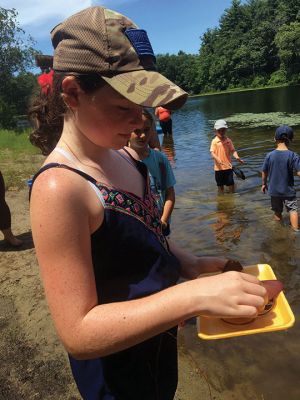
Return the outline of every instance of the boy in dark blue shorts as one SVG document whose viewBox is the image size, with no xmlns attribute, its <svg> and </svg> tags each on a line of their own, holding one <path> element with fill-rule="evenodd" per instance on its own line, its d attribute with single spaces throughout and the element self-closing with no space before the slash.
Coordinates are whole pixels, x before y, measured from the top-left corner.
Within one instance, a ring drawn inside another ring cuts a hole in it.
<svg viewBox="0 0 300 400">
<path fill-rule="evenodd" d="M 262 169 L 262 191 L 264 194 L 267 190 L 271 198 L 271 208 L 274 212 L 274 216 L 275 220 L 280 221 L 282 220 L 282 214 L 284 205 L 289 214 L 291 225 L 294 231 L 299 231 L 298 218 L 298 211 L 296 195 L 296 191 L 294 187 L 294 170 L 300 177 L 300 158 L 296 153 L 288 149 L 289 144 L 293 139 L 293 132 L 292 128 L 286 125 L 281 125 L 276 130 L 274 139 L 276 142 L 276 149 L 267 154 L 264 161 Z"/>
</svg>

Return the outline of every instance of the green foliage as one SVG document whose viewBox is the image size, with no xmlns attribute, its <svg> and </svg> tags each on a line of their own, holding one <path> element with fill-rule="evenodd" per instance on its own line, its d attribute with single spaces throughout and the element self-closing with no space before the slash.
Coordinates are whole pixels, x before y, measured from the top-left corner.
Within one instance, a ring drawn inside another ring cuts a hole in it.
<svg viewBox="0 0 300 400">
<path fill-rule="evenodd" d="M 0 147 L 2 152 L 5 152 L 7 150 L 19 153 L 23 152 L 27 154 L 36 154 L 40 151 L 32 145 L 29 140 L 29 136 L 30 130 L 28 129 L 21 132 L 10 130 L 1 129 L 0 132 Z"/>
<path fill-rule="evenodd" d="M 27 181 L 38 169 L 43 162 L 44 157 L 40 155 L 38 149 L 31 145 L 28 138 L 29 134 L 29 130 L 21 132 L 7 130 L 0 130 L 0 146 L 1 150 L 0 157 L 2 171 L 7 189 L 16 189 L 27 188 Z"/>
<path fill-rule="evenodd" d="M 237 88 L 252 88 L 265 85 L 288 84 L 300 83 L 300 0 L 249 0 L 242 2 L 238 0 L 232 0 L 231 6 L 225 10 L 220 19 L 219 27 L 207 30 L 201 38 L 201 45 L 198 55 L 190 55 L 180 52 L 176 55 L 159 55 L 158 70 L 191 93 L 216 92 L 222 90 Z"/>
<path fill-rule="evenodd" d="M 29 37 L 26 42 L 22 38 L 24 32 L 18 25 L 16 21 L 17 14 L 15 10 L 7 10 L 1 7 L 0 8 L 0 66 L 1 76 L 7 76 L 9 77 L 18 72 L 24 72 L 26 68 L 31 66 L 31 57 L 34 50 L 31 46 L 33 44 L 33 40 Z"/>
<path fill-rule="evenodd" d="M 251 85 L 253 88 L 262 87 L 266 85 L 267 83 L 271 85 L 271 83 L 266 82 L 266 76 L 264 76 L 256 75 L 253 80 L 252 79 Z M 283 83 L 281 82 L 274 82 L 273 85 L 277 84 L 278 83 Z"/>
<path fill-rule="evenodd" d="M 13 9 L 8 11 L 0 6 L 0 126 L 7 128 L 15 126 L 16 119 L 14 117 L 18 114 L 27 114 L 27 103 L 32 92 L 37 85 L 36 80 L 33 74 L 26 72 L 27 69 L 33 66 L 35 50 L 33 49 L 34 42 L 31 37 L 24 38 L 25 33 L 18 25 L 16 20 L 17 16 L 17 12 Z"/>
<path fill-rule="evenodd" d="M 283 68 L 281 68 L 273 73 L 270 78 L 268 82 L 269 85 L 273 85 L 282 84 L 286 82 L 287 80 L 287 74 L 285 69 Z"/>
<path fill-rule="evenodd" d="M 287 79 L 292 78 L 296 74 L 300 73 L 300 22 L 291 22 L 293 23 L 283 25 L 280 27 L 275 37 L 275 42 L 278 48 L 278 54 L 280 58 L 282 67 L 287 73 Z"/>
<path fill-rule="evenodd" d="M 191 93 L 199 93 L 200 87 L 197 81 L 198 61 L 198 57 L 194 55 L 187 54 L 181 51 L 176 55 L 169 55 L 169 54 L 157 56 L 157 64 L 158 70 L 163 72 L 170 80 L 174 82 L 185 90 Z"/>
</svg>

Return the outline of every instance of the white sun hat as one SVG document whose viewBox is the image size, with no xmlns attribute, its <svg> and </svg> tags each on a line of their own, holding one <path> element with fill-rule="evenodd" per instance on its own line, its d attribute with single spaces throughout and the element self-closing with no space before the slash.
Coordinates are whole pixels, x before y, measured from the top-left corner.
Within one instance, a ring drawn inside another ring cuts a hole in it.
<svg viewBox="0 0 300 400">
<path fill-rule="evenodd" d="M 216 121 L 214 125 L 214 129 L 217 130 L 224 128 L 228 129 L 228 126 L 226 121 L 222 119 L 220 119 Z"/>
</svg>

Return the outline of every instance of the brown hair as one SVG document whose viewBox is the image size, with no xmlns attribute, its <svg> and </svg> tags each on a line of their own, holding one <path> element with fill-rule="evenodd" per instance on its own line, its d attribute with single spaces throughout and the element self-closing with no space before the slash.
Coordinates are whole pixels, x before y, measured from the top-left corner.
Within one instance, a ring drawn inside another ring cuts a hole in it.
<svg viewBox="0 0 300 400">
<path fill-rule="evenodd" d="M 152 124 L 154 121 L 154 119 L 151 113 L 145 108 L 142 109 L 142 114 L 147 118 L 149 119 Z"/>
<path fill-rule="evenodd" d="M 41 149 L 43 155 L 48 155 L 55 147 L 62 133 L 64 117 L 68 109 L 63 99 L 61 85 L 64 78 L 70 75 L 74 75 L 78 81 L 82 90 L 88 93 L 92 93 L 107 84 L 106 83 L 99 74 L 87 74 L 81 75 L 70 73 L 61 73 L 55 72 L 53 78 L 53 90 L 46 96 L 41 93 L 39 96 L 32 100 L 29 112 L 29 117 L 32 121 L 35 128 L 30 135 L 30 142 Z"/>
<path fill-rule="evenodd" d="M 36 54 L 35 57 L 35 61 L 37 66 L 41 68 L 42 71 L 48 70 L 53 68 L 53 56 L 40 54 Z"/>
</svg>

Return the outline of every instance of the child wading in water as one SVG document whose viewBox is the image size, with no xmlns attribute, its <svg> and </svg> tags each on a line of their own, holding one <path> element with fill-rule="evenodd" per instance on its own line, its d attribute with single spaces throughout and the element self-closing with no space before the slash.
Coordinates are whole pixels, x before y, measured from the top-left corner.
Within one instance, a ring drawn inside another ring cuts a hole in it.
<svg viewBox="0 0 300 400">
<path fill-rule="evenodd" d="M 101 7 L 90 7 L 72 16 L 52 30 L 52 40 L 54 48 L 53 71 L 53 90 L 49 92 L 48 99 L 37 99 L 30 112 L 37 126 L 30 139 L 48 155 L 43 166 L 33 179 L 30 206 L 32 231 L 46 296 L 57 332 L 68 353 L 73 375 L 83 399 L 88 400 L 134 400 L 173 399 L 177 384 L 177 358 L 176 327 L 180 321 L 199 315 L 231 317 L 252 317 L 257 315 L 257 308 L 263 304 L 266 291 L 254 276 L 234 271 L 199 279 L 200 274 L 223 270 L 227 260 L 215 257 L 197 257 L 176 246 L 162 234 L 160 215 L 150 190 L 146 165 L 136 162 L 123 150 L 133 130 L 142 127 L 142 107 L 153 107 L 164 105 L 172 109 L 180 107 L 186 100 L 186 93 L 155 71 L 155 58 L 147 33 L 121 14 Z M 177 285 L 179 277 L 183 277 L 187 280 Z"/>
<path fill-rule="evenodd" d="M 163 107 L 157 107 L 155 110 L 155 114 L 159 121 L 159 123 L 162 129 L 163 134 L 166 135 L 171 135 L 173 134 L 172 121 L 171 114 L 172 114 L 171 110 L 167 109 Z"/>
<path fill-rule="evenodd" d="M 132 132 L 129 144 L 129 148 L 134 150 L 138 157 L 147 167 L 150 173 L 150 186 L 156 200 L 161 216 L 162 227 L 164 235 L 168 236 L 170 233 L 170 219 L 175 203 L 175 195 L 174 186 L 176 182 L 171 166 L 166 156 L 159 151 L 150 149 L 148 145 L 153 119 L 150 113 L 144 109 L 142 114 L 143 124 L 142 129 L 136 129 Z M 134 157 L 131 150 L 129 150 Z"/>
<path fill-rule="evenodd" d="M 215 179 L 218 187 L 219 192 L 224 193 L 224 186 L 228 186 L 230 192 L 234 192 L 234 186 L 233 171 L 231 161 L 231 154 L 238 161 L 243 164 L 244 162 L 239 156 L 235 149 L 232 141 L 226 134 L 228 127 L 226 120 L 217 120 L 214 125 L 215 134 L 216 134 L 215 138 L 211 142 L 210 150 L 212 157 L 214 161 Z"/>
<path fill-rule="evenodd" d="M 276 130 L 274 139 L 276 142 L 276 149 L 267 154 L 262 167 L 262 191 L 264 194 L 267 190 L 271 198 L 271 208 L 274 212 L 274 216 L 275 220 L 280 221 L 282 220 L 282 214 L 284 205 L 289 214 L 290 222 L 293 230 L 298 231 L 298 211 L 296 195 L 296 191 L 294 187 L 294 170 L 300 177 L 300 160 L 299 155 L 288 149 L 288 147 L 294 136 L 292 128 L 286 125 L 281 125 Z"/>
</svg>

